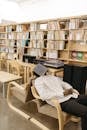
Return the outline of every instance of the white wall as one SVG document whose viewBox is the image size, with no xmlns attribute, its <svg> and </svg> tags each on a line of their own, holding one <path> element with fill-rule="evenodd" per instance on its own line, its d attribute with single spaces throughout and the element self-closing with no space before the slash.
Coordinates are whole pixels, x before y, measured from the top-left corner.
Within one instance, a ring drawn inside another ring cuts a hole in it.
<svg viewBox="0 0 87 130">
<path fill-rule="evenodd" d="M 16 3 L 10 2 L 4 3 L 5 0 L 3 0 L 3 3 L 5 4 L 0 5 L 0 20 L 3 19 L 4 19 L 22 22 L 26 21 L 39 20 L 44 19 L 55 18 L 71 16 L 80 15 L 86 15 L 87 13 L 87 0 L 38 0 L 40 2 L 37 2 L 31 4 L 30 2 L 25 2 L 19 7 Z M 34 0 L 34 1 L 38 1 L 36 0 Z"/>
<path fill-rule="evenodd" d="M 29 2 L 27 2 L 21 5 L 22 7 L 22 11 L 24 12 L 25 16 L 25 20 L 29 20 L 33 21 L 31 20 L 46 19 L 52 18 L 65 17 L 69 16 L 82 15 L 86 15 L 87 13 L 87 0 L 38 0 L 40 1 L 36 3 L 29 6 Z"/>
<path fill-rule="evenodd" d="M 23 17 L 23 13 L 21 13 L 21 9 L 20 8 L 17 4 L 13 2 L 9 2 L 8 0 L 8 2 L 5 0 L 0 0 L 0 23 L 2 19 L 7 20 L 11 21 L 9 20 L 14 21 L 21 21 Z"/>
</svg>

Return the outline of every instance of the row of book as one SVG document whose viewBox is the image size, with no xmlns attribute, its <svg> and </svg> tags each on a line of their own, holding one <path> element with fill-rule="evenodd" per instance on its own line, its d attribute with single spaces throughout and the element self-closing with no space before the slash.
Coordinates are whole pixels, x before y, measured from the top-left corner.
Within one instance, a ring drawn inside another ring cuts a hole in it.
<svg viewBox="0 0 87 130">
<path fill-rule="evenodd" d="M 55 40 L 63 40 L 67 39 L 69 35 L 68 31 L 50 31 L 46 32 L 31 32 L 30 35 L 30 39 L 33 40 L 37 40 L 35 39 L 40 40 L 38 39 L 42 40 L 40 39 L 44 40 L 42 39 Z"/>
<path fill-rule="evenodd" d="M 87 31 L 85 30 L 72 30 L 71 32 L 70 30 L 70 34 L 68 31 L 48 31 L 48 33 L 43 31 L 43 32 L 38 31 L 40 32 L 34 32 L 28 33 L 30 32 L 17 33 L 19 34 L 15 33 L 8 33 L 7 35 L 5 34 L 0 34 L 0 38 L 15 39 L 24 39 L 37 40 L 41 40 L 45 39 L 52 40 L 68 40 L 69 37 L 69 40 L 87 40 Z"/>
<path fill-rule="evenodd" d="M 6 46 L 10 48 L 11 47 L 18 47 L 16 48 L 21 47 L 27 48 L 25 47 L 32 48 L 38 48 L 42 49 L 40 48 L 44 49 L 45 48 L 50 49 L 61 50 L 66 49 L 65 46 L 66 42 L 65 44 L 65 41 L 50 41 L 46 42 L 48 41 L 38 40 L 34 40 L 30 41 L 26 40 L 10 40 L 12 41 L 7 40 L 6 42 Z M 2 45 L 5 44 L 4 39 L 2 43 L 1 42 Z"/>
<path fill-rule="evenodd" d="M 6 44 L 6 41 L 4 39 L 0 39 L 0 46 L 2 44 Z"/>
<path fill-rule="evenodd" d="M 74 30 L 76 31 L 71 31 L 69 35 L 69 39 L 72 40 L 85 40 L 83 41 L 87 40 L 87 31 L 81 30 Z"/>
<path fill-rule="evenodd" d="M 50 49 L 61 50 L 66 49 L 65 46 L 66 42 L 65 44 L 65 41 L 50 41 L 46 42 L 42 40 L 33 40 L 29 42 L 28 47 L 31 48 L 42 48 L 43 50 L 43 48 L 47 49 L 45 48 Z"/>
<path fill-rule="evenodd" d="M 31 32 L 30 34 L 30 38 L 31 40 L 38 39 L 36 40 L 41 39 L 39 40 L 43 39 L 41 40 L 46 39 L 47 39 L 47 32 Z"/>
<path fill-rule="evenodd" d="M 19 34 L 15 33 L 8 33 L 7 36 L 8 39 L 28 39 L 29 37 L 29 32 L 25 32 L 21 33 L 17 33 Z"/>
<path fill-rule="evenodd" d="M 34 32 L 28 33 L 30 32 L 18 33 L 19 34 L 15 33 L 1 34 L 0 33 L 0 38 L 14 39 L 16 40 L 17 39 L 24 39 L 37 40 L 41 40 L 45 39 L 52 40 L 63 40 L 68 39 L 68 37 L 69 33 L 66 31 L 48 31 L 48 33 L 46 32 Z"/>
<path fill-rule="evenodd" d="M 16 48 L 10 48 L 4 47 L 0 47 L 0 52 L 4 52 L 13 54 L 18 51 L 17 50 Z"/>
<path fill-rule="evenodd" d="M 48 27 L 47 25 L 48 29 L 48 30 L 52 30 L 65 29 L 76 29 L 83 28 L 87 28 L 87 19 L 81 19 L 77 18 L 79 19 L 70 19 L 70 22 L 69 20 L 67 21 L 58 21 L 48 22 Z"/>
<path fill-rule="evenodd" d="M 0 38 L 2 39 L 6 39 L 7 37 L 7 35 L 3 33 L 0 33 Z"/>
<path fill-rule="evenodd" d="M 44 24 L 40 23 L 34 23 L 30 24 L 30 31 L 34 31 L 42 29 L 43 30 L 44 29 L 45 30 L 49 29 L 47 30 L 54 30 L 67 29 L 73 29 L 82 28 L 86 28 L 87 26 L 87 20 L 85 19 L 86 20 L 82 19 L 77 18 L 79 19 L 74 19 L 66 20 L 62 21 L 64 20 L 56 21 L 58 20 L 51 21 L 47 23 L 42 23 Z"/>
<path fill-rule="evenodd" d="M 21 39 L 17 40 L 7 40 L 6 42 L 6 46 L 13 47 L 24 47 L 29 45 L 29 41 L 27 40 L 22 40 L 24 39 L 20 40 Z"/>
<path fill-rule="evenodd" d="M 83 28 L 87 28 L 87 19 L 71 19 L 69 25 L 69 29 L 76 29 Z"/>
<path fill-rule="evenodd" d="M 10 25 L 6 26 L 6 32 L 15 32 L 13 31 L 19 32 L 28 31 L 29 30 L 29 26 L 31 25 L 25 24 L 20 24 L 16 25 Z"/>
<path fill-rule="evenodd" d="M 33 49 L 35 48 L 31 49 L 28 51 L 28 54 L 32 56 L 41 57 L 45 56 L 47 58 L 52 58 L 57 59 L 58 57 L 58 51 L 54 50 L 49 50 L 45 52 L 40 49 Z"/>
<path fill-rule="evenodd" d="M 18 31 L 16 32 L 30 31 L 45 30 L 53 30 L 68 29 L 74 29 L 83 28 L 87 28 L 87 19 L 83 19 L 79 18 L 76 19 L 72 18 L 73 19 L 68 20 L 70 19 L 62 20 L 57 20 L 41 23 L 36 23 L 38 22 L 34 23 L 36 22 L 25 24 L 11 25 L 5 26 L 7 27 L 1 26 L 0 27 L 0 32 L 6 32 L 4 31 L 9 32 Z"/>
<path fill-rule="evenodd" d="M 0 32 L 5 32 L 6 30 L 7 29 L 3 26 L 0 26 Z"/>
<path fill-rule="evenodd" d="M 66 49 L 65 46 L 66 42 L 65 44 L 65 41 L 50 41 L 48 42 L 47 43 L 47 49 L 48 49 L 61 50 Z"/>
</svg>

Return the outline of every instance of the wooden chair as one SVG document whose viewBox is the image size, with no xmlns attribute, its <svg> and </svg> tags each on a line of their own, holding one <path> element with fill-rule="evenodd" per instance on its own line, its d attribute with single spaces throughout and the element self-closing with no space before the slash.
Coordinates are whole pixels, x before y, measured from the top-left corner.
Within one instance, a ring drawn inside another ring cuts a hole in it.
<svg viewBox="0 0 87 130">
<path fill-rule="evenodd" d="M 52 117 L 58 119 L 59 129 L 59 130 L 63 130 L 65 124 L 69 122 L 70 120 L 74 122 L 79 122 L 80 120 L 80 118 L 78 117 L 72 116 L 74 115 L 67 114 L 67 113 L 62 111 L 60 104 L 58 101 L 59 100 L 54 99 L 56 98 L 52 99 L 51 100 L 54 105 L 54 107 L 50 105 L 45 102 L 43 104 L 43 102 L 40 97 L 34 86 L 31 87 L 32 93 L 33 95 L 36 100 L 35 101 L 36 105 L 37 103 L 38 112 Z"/>
<path fill-rule="evenodd" d="M 30 117 L 30 116 L 25 113 L 13 105 L 11 101 L 12 97 L 13 96 L 14 96 L 19 100 L 24 103 L 25 103 L 33 98 L 30 87 L 31 85 L 31 81 L 33 77 L 33 73 L 32 70 L 33 72 L 33 67 L 31 66 L 30 65 L 28 70 L 29 70 L 30 77 L 27 78 L 29 79 L 27 83 L 23 84 L 19 84 L 15 82 L 11 82 L 8 84 L 7 97 L 7 102 L 10 108 L 12 109 L 27 119 L 31 118 Z"/>
<path fill-rule="evenodd" d="M 2 70 L 6 70 L 7 72 L 7 58 L 8 54 L 4 52 L 0 54 L 0 69 Z"/>
<path fill-rule="evenodd" d="M 16 75 L 22 76 L 22 83 L 24 83 L 24 68 L 19 64 L 17 60 L 13 60 L 9 62 L 8 63 L 8 72 Z"/>
<path fill-rule="evenodd" d="M 16 60 L 12 60 L 14 61 L 10 62 L 10 65 L 8 66 L 10 66 L 8 71 L 13 74 L 18 75 L 20 75 L 20 67 Z"/>
</svg>

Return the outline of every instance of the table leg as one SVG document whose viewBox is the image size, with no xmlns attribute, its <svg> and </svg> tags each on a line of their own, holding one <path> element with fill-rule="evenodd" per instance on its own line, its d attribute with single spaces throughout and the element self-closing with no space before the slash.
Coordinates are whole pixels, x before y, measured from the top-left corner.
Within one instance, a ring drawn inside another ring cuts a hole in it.
<svg viewBox="0 0 87 130">
<path fill-rule="evenodd" d="M 24 66 L 24 83 L 28 82 L 27 81 L 27 68 L 28 67 Z"/>
<path fill-rule="evenodd" d="M 3 98 L 5 98 L 5 83 L 3 83 Z"/>
</svg>

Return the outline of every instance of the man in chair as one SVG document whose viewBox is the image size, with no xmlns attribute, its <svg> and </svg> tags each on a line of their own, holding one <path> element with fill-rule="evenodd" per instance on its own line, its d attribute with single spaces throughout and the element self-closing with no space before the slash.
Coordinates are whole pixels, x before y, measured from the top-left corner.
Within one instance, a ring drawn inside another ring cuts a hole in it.
<svg viewBox="0 0 87 130">
<path fill-rule="evenodd" d="M 53 105 L 51 101 L 50 103 L 50 99 L 54 97 L 60 102 L 61 106 L 61 107 L 63 111 L 76 116 L 79 117 L 81 117 L 81 124 L 82 130 L 87 130 L 87 96 L 85 95 L 81 95 L 76 91 L 78 90 L 73 89 L 73 87 L 69 84 L 63 81 L 59 78 L 55 76 L 49 75 L 43 75 L 45 74 L 47 70 L 46 69 L 42 69 L 44 70 L 42 74 L 40 70 L 40 73 L 38 73 L 37 69 L 35 69 L 35 73 L 39 76 L 41 77 L 36 78 L 35 83 L 35 87 L 40 96 L 42 100 L 46 101 L 48 104 Z"/>
</svg>

